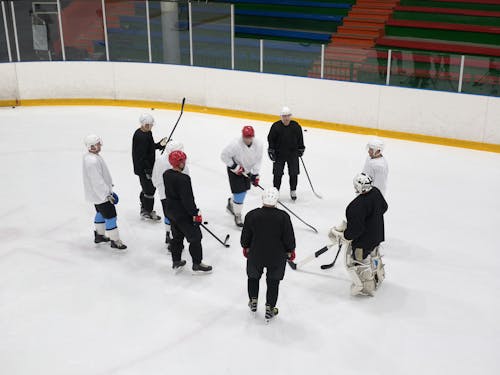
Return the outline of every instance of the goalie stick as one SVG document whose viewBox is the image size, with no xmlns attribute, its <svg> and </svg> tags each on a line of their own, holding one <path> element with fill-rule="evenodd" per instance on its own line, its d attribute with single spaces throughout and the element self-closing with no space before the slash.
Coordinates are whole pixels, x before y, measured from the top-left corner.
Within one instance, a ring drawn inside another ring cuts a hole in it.
<svg viewBox="0 0 500 375">
<path fill-rule="evenodd" d="M 328 251 L 331 246 L 334 246 L 332 244 L 328 245 L 327 245 L 316 251 L 312 254 L 297 263 L 292 262 L 294 261 L 288 260 L 289 267 L 290 266 L 294 271 L 295 269 L 296 271 L 297 267 L 302 267 L 303 265 L 308 263 L 314 259 L 318 257 L 327 251 Z"/>
</svg>

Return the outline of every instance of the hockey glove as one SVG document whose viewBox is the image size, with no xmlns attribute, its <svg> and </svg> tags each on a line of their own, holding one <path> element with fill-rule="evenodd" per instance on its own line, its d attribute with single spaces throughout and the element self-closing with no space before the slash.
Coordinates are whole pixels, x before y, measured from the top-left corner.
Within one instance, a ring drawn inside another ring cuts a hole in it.
<svg viewBox="0 0 500 375">
<path fill-rule="evenodd" d="M 333 227 L 336 231 L 340 232 L 344 232 L 345 231 L 347 227 L 347 223 L 346 220 L 342 220 L 342 222 Z"/>
<path fill-rule="evenodd" d="M 257 187 L 258 185 L 259 187 L 259 184 L 260 180 L 259 175 L 256 175 L 250 174 L 249 177 L 253 185 Z"/>
<path fill-rule="evenodd" d="M 275 162 L 276 160 L 276 153 L 274 149 L 270 148 L 268 150 L 268 154 L 271 161 Z"/>
<path fill-rule="evenodd" d="M 232 172 L 237 175 L 241 176 L 245 171 L 243 167 L 235 163 L 232 167 L 230 167 L 231 172 Z"/>
<path fill-rule="evenodd" d="M 203 221 L 202 217 L 200 213 L 199 213 L 195 216 L 193 216 L 193 224 L 196 226 L 200 226 Z"/>
<path fill-rule="evenodd" d="M 107 199 L 110 203 L 115 205 L 118 204 L 119 200 L 119 198 L 117 194 L 113 192 L 107 197 Z"/>
<path fill-rule="evenodd" d="M 302 157 L 305 151 L 305 148 L 299 148 L 298 151 L 298 156 L 301 157 Z"/>
<path fill-rule="evenodd" d="M 144 170 L 145 175 L 148 180 L 151 180 L 152 178 L 152 171 L 151 169 L 148 169 Z"/>
<path fill-rule="evenodd" d="M 165 137 L 161 139 L 159 143 L 162 148 L 165 148 L 166 144 L 167 146 L 168 141 L 168 137 Z"/>
<path fill-rule="evenodd" d="M 295 249 L 293 250 L 292 251 L 287 253 L 287 259 L 290 261 L 294 261 L 296 256 L 295 251 Z"/>
<path fill-rule="evenodd" d="M 248 248 L 244 248 L 242 249 L 244 257 L 247 258 L 248 258 L 249 249 Z"/>
</svg>

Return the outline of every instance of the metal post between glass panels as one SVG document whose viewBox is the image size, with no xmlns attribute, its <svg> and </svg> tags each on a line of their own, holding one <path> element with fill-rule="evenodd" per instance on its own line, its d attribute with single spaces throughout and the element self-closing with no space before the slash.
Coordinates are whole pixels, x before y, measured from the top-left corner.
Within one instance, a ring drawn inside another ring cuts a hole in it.
<svg viewBox="0 0 500 375">
<path fill-rule="evenodd" d="M 17 24 L 15 15 L 14 2 L 12 1 L 10 2 L 12 15 L 13 23 L 14 35 L 16 47 L 17 59 L 19 63 L 21 60 L 19 46 L 17 31 Z"/>
<path fill-rule="evenodd" d="M 59 32 L 60 36 L 61 46 L 62 57 L 63 61 L 66 61 L 65 50 L 64 38 L 63 33 L 62 20 L 61 11 L 60 0 L 57 0 L 57 8 L 59 24 Z"/>
<path fill-rule="evenodd" d="M 6 14 L 5 5 L 4 1 L 1 1 L 1 5 L 3 18 L 5 31 L 5 35 L 7 48 L 9 60 L 9 62 L 12 62 L 12 56 L 8 29 L 7 22 Z"/>
<path fill-rule="evenodd" d="M 106 13 L 105 6 L 105 0 L 101 0 L 102 4 L 102 11 L 104 34 L 105 41 L 106 61 L 110 61 L 109 54 L 108 36 L 107 31 Z"/>
<path fill-rule="evenodd" d="M 194 65 L 193 48 L 193 44 L 192 25 L 192 9 L 191 2 L 189 2 L 188 5 L 188 15 L 189 21 L 188 19 L 189 25 L 189 40 L 190 60 L 190 65 L 192 66 Z"/>
<path fill-rule="evenodd" d="M 392 51 L 390 48 L 388 52 L 387 65 L 386 83 L 386 85 L 389 85 L 390 83 L 391 65 L 392 59 Z"/>
<path fill-rule="evenodd" d="M 263 39 L 261 39 L 259 40 L 260 52 L 260 72 L 263 72 L 263 68 L 264 64 L 263 65 L 264 53 L 264 43 Z"/>
<path fill-rule="evenodd" d="M 151 40 L 150 17 L 149 10 L 149 0 L 146 0 L 145 4 L 146 8 L 146 13 L 147 31 L 148 51 L 148 56 L 150 64 L 152 61 L 152 57 Z"/>
<path fill-rule="evenodd" d="M 230 24 L 231 32 L 231 69 L 234 70 L 235 66 L 235 31 L 234 12 L 234 4 L 231 4 L 231 26 Z"/>
<path fill-rule="evenodd" d="M 324 77 L 324 69 L 325 51 L 325 46 L 323 43 L 321 46 L 321 69 L 320 78 L 323 79 Z"/>
<path fill-rule="evenodd" d="M 463 55 L 461 56 L 460 67 L 459 81 L 458 86 L 458 92 L 460 93 L 462 90 L 463 79 L 464 65 L 465 56 Z"/>
</svg>

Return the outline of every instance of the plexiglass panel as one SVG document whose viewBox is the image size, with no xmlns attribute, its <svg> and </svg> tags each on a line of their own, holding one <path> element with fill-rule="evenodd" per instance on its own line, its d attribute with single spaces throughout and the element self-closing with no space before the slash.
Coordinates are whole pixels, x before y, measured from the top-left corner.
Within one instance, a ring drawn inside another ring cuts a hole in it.
<svg viewBox="0 0 500 375">
<path fill-rule="evenodd" d="M 105 43 L 102 14 L 101 0 L 61 0 L 61 13 L 66 56 L 66 60 L 106 60 Z"/>
<path fill-rule="evenodd" d="M 45 60 L 49 61 L 62 59 L 61 48 L 61 42 L 59 34 L 59 24 L 57 7 L 57 3 L 52 0 L 45 0 L 33 1 L 21 0 L 13 2 L 14 6 L 16 25 L 21 61 L 36 61 Z"/>
<path fill-rule="evenodd" d="M 464 65 L 464 74 L 462 90 L 463 93 L 477 94 L 495 96 L 500 96 L 500 57 L 472 56 L 465 56 Z"/>
<path fill-rule="evenodd" d="M 231 20 L 231 9 L 229 4 L 225 4 L 198 2 L 192 2 L 193 62 L 197 66 L 231 69 L 231 30 L 230 26 Z"/>
<path fill-rule="evenodd" d="M 106 20 L 109 48 L 110 61 L 149 62 L 148 47 L 148 40 L 146 10 L 146 1 L 118 0 L 105 2 L 106 10 Z"/>
</svg>

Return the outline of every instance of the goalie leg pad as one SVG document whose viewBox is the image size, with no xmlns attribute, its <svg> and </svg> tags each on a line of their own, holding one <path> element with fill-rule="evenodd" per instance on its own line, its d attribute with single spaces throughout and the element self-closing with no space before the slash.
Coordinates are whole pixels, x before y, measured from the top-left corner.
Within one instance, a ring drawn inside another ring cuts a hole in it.
<svg viewBox="0 0 500 375">
<path fill-rule="evenodd" d="M 350 264 L 347 268 L 349 274 L 353 282 L 351 289 L 351 295 L 362 295 L 373 296 L 376 286 L 374 275 L 372 271 L 372 262 L 370 256 L 363 260 L 363 249 L 357 248 L 352 251 L 348 251 L 351 255 Z"/>
<path fill-rule="evenodd" d="M 376 288 L 378 288 L 385 278 L 385 266 L 382 260 L 382 256 L 380 253 L 380 249 L 378 245 L 372 252 L 370 255 L 372 268 L 372 272 L 374 276 L 374 280 L 376 285 Z"/>
</svg>

